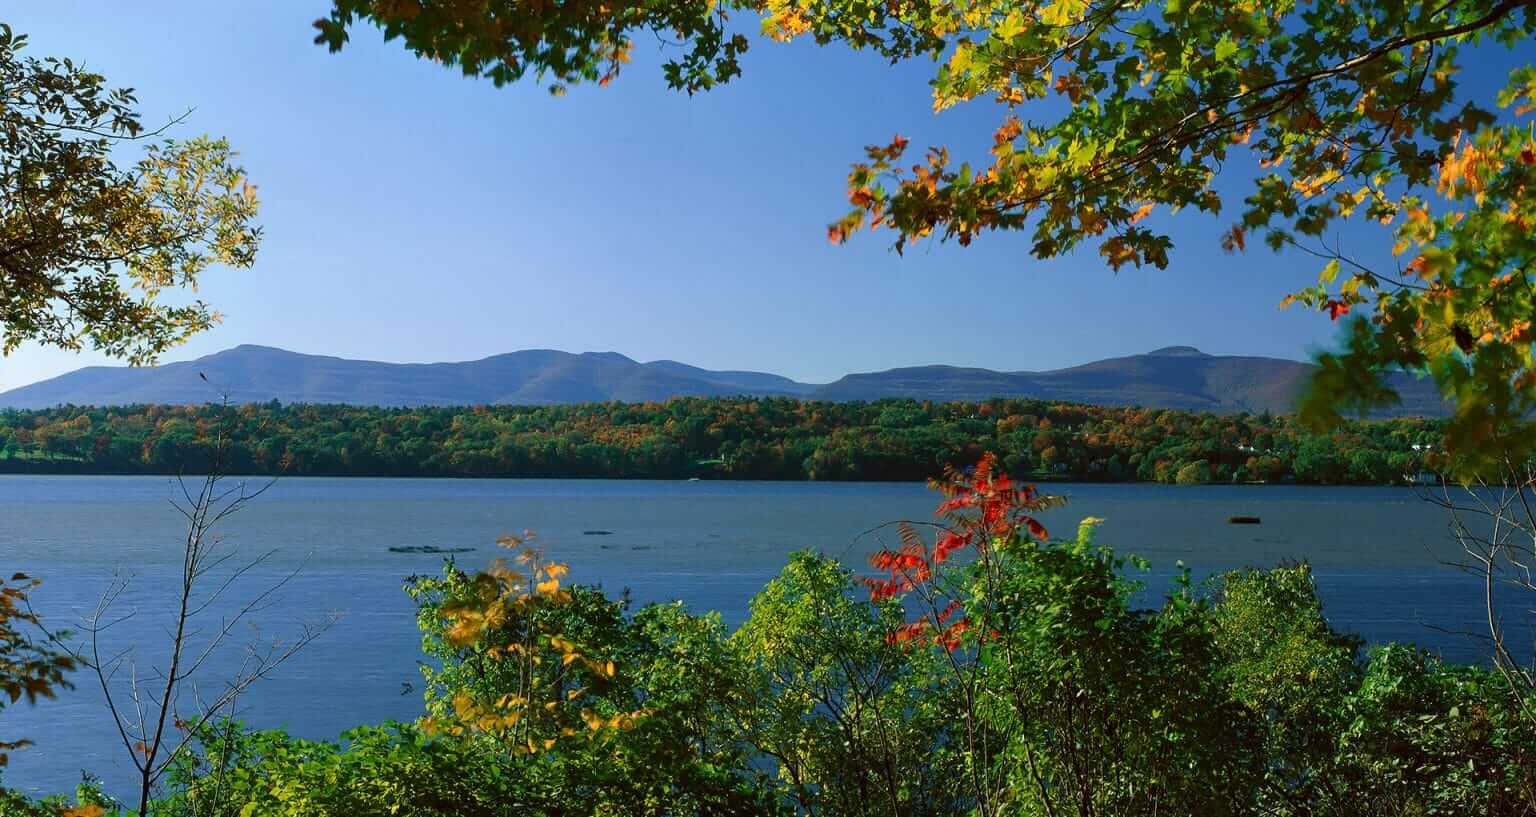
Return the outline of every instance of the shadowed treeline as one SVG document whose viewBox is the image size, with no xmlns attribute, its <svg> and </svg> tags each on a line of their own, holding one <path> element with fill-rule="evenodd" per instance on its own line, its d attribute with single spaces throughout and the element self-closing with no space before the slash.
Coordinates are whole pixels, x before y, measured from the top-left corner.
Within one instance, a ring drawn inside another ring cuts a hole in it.
<svg viewBox="0 0 1536 817">
<path fill-rule="evenodd" d="M 1327 434 L 1313 434 L 1290 416 L 1227 415 L 1012 399 L 942 403 L 902 400 L 838 403 L 777 398 L 680 398 L 661 403 L 596 403 L 567 406 L 381 409 L 355 406 L 255 404 L 232 408 L 229 470 L 236 473 L 383 476 L 714 478 L 806 480 L 923 480 L 992 452 L 1011 474 L 1034 479 L 1200 483 L 1278 481 L 1333 484 L 1395 484 L 1433 465 L 1441 421 L 1409 418 L 1349 423 Z M 213 425 L 225 419 L 225 409 L 212 406 L 65 407 L 32 411 L 0 411 L 0 471 L 31 473 L 172 473 L 198 470 L 207 459 Z"/>
</svg>

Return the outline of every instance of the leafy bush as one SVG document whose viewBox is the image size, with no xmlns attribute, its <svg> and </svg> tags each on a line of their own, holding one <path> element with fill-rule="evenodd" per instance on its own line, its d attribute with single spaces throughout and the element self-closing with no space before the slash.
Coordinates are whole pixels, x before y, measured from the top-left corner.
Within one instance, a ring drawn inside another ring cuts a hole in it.
<svg viewBox="0 0 1536 817">
<path fill-rule="evenodd" d="M 459 815 L 466 817 L 545 813 L 529 809 L 537 781 L 504 767 L 469 741 L 434 739 L 412 725 L 394 724 L 361 727 L 344 734 L 340 743 L 299 740 L 279 731 L 247 732 L 231 722 L 208 727 L 199 735 L 202 751 L 176 767 L 170 784 L 175 794 L 157 803 L 157 814 L 205 817 L 317 817 L 324 815 L 423 817 Z"/>
</svg>

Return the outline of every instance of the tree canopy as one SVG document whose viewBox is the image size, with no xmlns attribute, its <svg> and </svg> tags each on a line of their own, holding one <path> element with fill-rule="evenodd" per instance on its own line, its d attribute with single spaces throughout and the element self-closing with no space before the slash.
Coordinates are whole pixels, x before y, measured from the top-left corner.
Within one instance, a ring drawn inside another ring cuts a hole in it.
<svg viewBox="0 0 1536 817">
<path fill-rule="evenodd" d="M 125 166 L 118 162 L 126 144 L 158 138 L 166 128 L 145 130 L 131 88 L 109 89 L 104 78 L 67 59 L 24 57 L 27 38 L 0 22 L 0 336 L 0 350 L 8 354 L 27 341 L 74 350 L 88 346 L 138 365 L 215 323 L 219 315 L 201 300 L 171 305 L 159 297 L 172 288 L 195 289 L 199 274 L 214 263 L 248 268 L 253 262 L 261 232 L 253 223 L 259 202 L 227 141 L 204 137 L 147 144 L 139 161 Z"/>
<path fill-rule="evenodd" d="M 205 468 L 222 433 L 226 438 L 225 467 L 239 473 L 310 475 L 777 479 L 782 480 L 923 480 L 992 453 L 1017 478 L 1180 483 L 1289 482 L 1336 484 L 1393 484 L 1442 468 L 1442 421 L 1411 418 L 1347 423 L 1326 434 L 1312 432 L 1293 418 L 1246 414 L 1221 415 L 1143 408 L 1116 408 L 1031 400 L 993 400 L 982 403 L 922 403 L 910 400 L 840 403 L 772 398 L 678 398 L 662 403 L 599 403 L 562 406 L 433 407 L 402 409 L 325 405 L 68 407 L 37 411 L 0 411 L 0 473 L 178 473 Z"/>
<path fill-rule="evenodd" d="M 531 73 L 561 91 L 572 82 L 613 80 L 642 33 L 681 43 L 664 70 L 668 84 L 692 94 L 733 78 L 749 42 L 736 18 L 756 16 L 765 35 L 875 51 L 893 61 L 933 59 L 932 99 L 935 112 L 981 98 L 997 102 L 999 119 L 989 156 L 979 164 L 956 160 L 946 146 L 932 146 L 917 158 L 903 136 L 871 146 L 847 177 L 851 210 L 828 228 L 834 243 L 865 229 L 887 228 L 897 249 L 927 236 L 967 244 L 989 230 L 1026 231 L 1041 260 L 1094 244 L 1109 266 L 1167 266 L 1174 244 L 1146 219 L 1157 211 L 1201 210 L 1225 222 L 1217 240 L 1231 253 L 1259 243 L 1316 257 L 1318 281 L 1286 299 L 1350 322 L 1347 344 L 1327 355 L 1302 410 L 1324 425 L 1395 400 L 1383 376 L 1400 368 L 1430 376 L 1457 408 L 1446 439 L 1468 468 L 1536 451 L 1536 359 L 1532 358 L 1531 288 L 1536 150 L 1527 117 L 1536 102 L 1536 65 L 1520 64 L 1501 87 L 1460 83 L 1465 63 L 1485 52 L 1529 46 L 1536 25 L 1536 5 L 1528 0 L 1363 0 L 1359 2 L 1210 0 L 789 0 L 528 4 L 507 0 L 467 3 L 426 0 L 335 0 L 316 40 L 338 50 L 358 23 L 372 23 L 415 53 L 503 85 Z M 1387 269 L 1327 238 L 1347 221 L 1377 230 L 1400 262 Z"/>
</svg>

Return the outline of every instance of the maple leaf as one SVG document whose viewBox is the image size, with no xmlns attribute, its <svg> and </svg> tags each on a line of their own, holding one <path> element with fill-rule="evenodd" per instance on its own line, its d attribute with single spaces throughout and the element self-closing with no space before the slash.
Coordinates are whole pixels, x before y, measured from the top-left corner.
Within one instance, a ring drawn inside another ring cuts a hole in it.
<svg viewBox="0 0 1536 817">
<path fill-rule="evenodd" d="M 1229 231 L 1222 236 L 1221 243 L 1221 248 L 1228 253 L 1237 252 L 1245 251 L 1245 230 L 1240 226 L 1234 225 Z"/>
</svg>

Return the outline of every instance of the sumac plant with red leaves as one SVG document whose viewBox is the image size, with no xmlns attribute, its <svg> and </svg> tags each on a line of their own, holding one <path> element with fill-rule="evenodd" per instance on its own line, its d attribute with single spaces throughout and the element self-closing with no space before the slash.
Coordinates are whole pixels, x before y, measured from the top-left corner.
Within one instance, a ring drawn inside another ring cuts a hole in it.
<svg viewBox="0 0 1536 817">
<path fill-rule="evenodd" d="M 879 574 L 864 581 L 873 603 L 898 604 L 908 613 L 891 625 L 885 637 L 914 657 L 936 657 L 956 731 L 957 773 L 962 775 L 974 814 L 984 817 L 1024 814 L 1057 817 L 1160 817 L 1171 814 L 1240 816 L 1255 813 L 1244 804 L 1262 774 L 1254 715 L 1231 701 L 1211 633 L 1209 603 L 1196 593 L 1188 573 L 1179 573 L 1160 609 L 1135 603 L 1144 586 L 1124 576 L 1127 567 L 1147 569 L 1144 560 L 1121 556 L 1093 539 L 1098 518 L 1082 519 L 1074 536 L 1052 540 L 1037 515 L 1062 501 L 1013 482 L 989 456 L 967 474 L 951 473 L 933 486 L 944 495 L 927 538 L 916 523 L 898 524 L 901 546 L 878 551 L 871 559 Z"/>
<path fill-rule="evenodd" d="M 900 539 L 899 548 L 882 548 L 870 557 L 871 566 L 881 574 L 864 579 L 873 602 L 904 596 L 915 599 L 923 611 L 919 617 L 894 630 L 889 637 L 892 641 L 931 644 L 953 652 L 973 625 L 961 602 L 938 577 L 940 566 L 962 551 L 969 550 L 987 568 L 997 548 L 1024 537 L 1044 542 L 1049 532 L 1034 514 L 1061 503 L 1061 498 L 1040 494 L 1033 485 L 1019 485 L 999 469 L 996 457 L 989 452 L 969 474 L 947 468 L 944 478 L 931 481 L 930 486 L 945 497 L 934 514 L 942 521 L 928 524 L 938 533 L 931 545 L 911 522 L 896 523 Z"/>
</svg>

